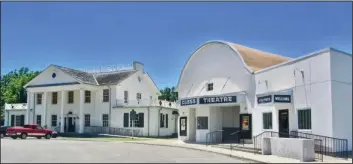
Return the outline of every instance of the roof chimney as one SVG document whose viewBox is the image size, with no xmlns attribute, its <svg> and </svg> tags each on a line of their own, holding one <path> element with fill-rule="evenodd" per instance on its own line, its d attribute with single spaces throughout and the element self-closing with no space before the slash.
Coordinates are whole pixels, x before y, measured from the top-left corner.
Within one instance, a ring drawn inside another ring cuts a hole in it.
<svg viewBox="0 0 353 164">
<path fill-rule="evenodd" d="M 142 70 L 140 71 L 144 72 L 144 64 L 140 62 L 136 61 L 133 61 L 133 69 L 138 70 Z"/>
</svg>

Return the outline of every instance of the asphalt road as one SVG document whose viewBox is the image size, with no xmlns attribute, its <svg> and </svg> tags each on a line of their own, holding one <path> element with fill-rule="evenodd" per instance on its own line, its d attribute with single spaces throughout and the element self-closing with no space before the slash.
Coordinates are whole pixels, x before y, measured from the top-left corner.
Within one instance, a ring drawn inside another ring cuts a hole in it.
<svg viewBox="0 0 353 164">
<path fill-rule="evenodd" d="M 45 140 L 44 139 L 40 140 L 33 138 L 29 138 L 25 140 L 18 139 L 16 140 L 5 138 L 7 139 L 1 139 L 1 163 L 32 163 L 43 162 L 47 163 L 51 162 L 60 163 L 72 163 L 81 162 L 94 163 L 98 162 L 109 163 L 140 163 L 144 162 L 151 163 L 155 162 L 158 163 L 242 163 L 247 162 L 241 160 L 226 156 L 202 151 L 171 147 L 146 145 L 126 143 L 91 141 L 83 141 L 61 140 L 57 139 Z"/>
</svg>

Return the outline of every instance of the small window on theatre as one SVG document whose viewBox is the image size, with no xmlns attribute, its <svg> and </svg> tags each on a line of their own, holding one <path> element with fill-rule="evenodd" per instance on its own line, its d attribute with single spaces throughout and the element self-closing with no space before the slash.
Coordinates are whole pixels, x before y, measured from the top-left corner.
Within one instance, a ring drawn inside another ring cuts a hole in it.
<svg viewBox="0 0 353 164">
<path fill-rule="evenodd" d="M 213 89 L 213 83 L 208 83 L 207 86 L 207 91 L 212 91 Z"/>
<path fill-rule="evenodd" d="M 69 91 L 68 94 L 68 103 L 70 104 L 74 103 L 74 92 L 73 91 Z"/>
<path fill-rule="evenodd" d="M 52 92 L 52 104 L 57 104 L 58 94 L 58 92 Z"/>
<path fill-rule="evenodd" d="M 52 127 L 56 127 L 57 125 L 57 115 L 52 115 L 51 118 L 51 125 Z"/>
<path fill-rule="evenodd" d="M 91 91 L 85 91 L 85 103 L 90 103 L 91 101 Z"/>
<path fill-rule="evenodd" d="M 103 89 L 103 102 L 109 102 L 109 89 Z"/>
<path fill-rule="evenodd" d="M 197 129 L 208 129 L 208 117 L 197 117 Z"/>
<path fill-rule="evenodd" d="M 136 96 L 137 100 L 141 100 L 141 96 L 142 98 L 141 93 L 137 93 Z"/>
<path fill-rule="evenodd" d="M 42 104 L 42 94 L 37 94 L 37 102 L 36 100 L 37 104 L 38 105 Z"/>
<path fill-rule="evenodd" d="M 272 113 L 263 113 L 263 129 L 272 129 Z"/>
<path fill-rule="evenodd" d="M 311 109 L 300 109 L 302 110 L 298 110 L 298 129 L 311 129 Z"/>
</svg>

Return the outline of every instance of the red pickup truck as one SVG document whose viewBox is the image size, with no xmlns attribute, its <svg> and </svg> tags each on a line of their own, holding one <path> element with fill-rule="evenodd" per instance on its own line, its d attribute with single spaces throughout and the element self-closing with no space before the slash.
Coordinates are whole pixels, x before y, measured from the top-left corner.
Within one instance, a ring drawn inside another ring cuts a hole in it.
<svg viewBox="0 0 353 164">
<path fill-rule="evenodd" d="M 40 139 L 43 137 L 47 139 L 50 139 L 51 137 L 56 138 L 57 134 L 58 133 L 54 131 L 49 129 L 45 129 L 40 126 L 41 125 L 33 124 L 27 124 L 29 125 L 25 125 L 22 127 L 10 127 L 6 129 L 6 135 L 12 138 L 13 139 L 17 139 L 18 137 L 22 139 L 26 139 L 28 136 L 33 137 Z"/>
</svg>

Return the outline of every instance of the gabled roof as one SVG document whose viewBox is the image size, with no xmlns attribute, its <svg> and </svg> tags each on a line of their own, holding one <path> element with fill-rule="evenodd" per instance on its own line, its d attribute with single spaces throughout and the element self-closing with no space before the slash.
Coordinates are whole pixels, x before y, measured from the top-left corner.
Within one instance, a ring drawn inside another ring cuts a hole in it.
<svg viewBox="0 0 353 164">
<path fill-rule="evenodd" d="M 54 67 L 59 70 L 70 76 L 82 84 L 99 85 L 109 85 L 118 84 L 129 77 L 136 72 L 138 71 L 136 69 L 124 71 L 110 72 L 90 73 L 70 68 L 56 65 L 50 65 L 47 69 L 51 66 Z M 31 80 L 31 81 L 27 83 L 24 87 L 27 88 L 27 87 L 34 79 Z M 41 74 L 37 75 L 38 76 Z"/>
<path fill-rule="evenodd" d="M 274 54 L 267 52 L 262 51 L 244 46 L 237 44 L 228 42 L 230 46 L 231 46 L 238 51 L 241 56 L 250 69 L 255 72 L 256 71 L 272 66 L 278 64 L 291 60 L 291 58 L 286 57 Z"/>
<path fill-rule="evenodd" d="M 96 81 L 93 75 L 89 73 L 73 69 L 61 66 L 55 65 L 51 65 L 58 69 L 62 71 L 75 79 L 79 82 L 81 83 L 95 85 L 99 85 Z"/>
<path fill-rule="evenodd" d="M 109 85 L 118 84 L 129 77 L 136 72 L 138 71 L 136 70 L 128 70 L 130 71 L 113 72 L 104 73 L 100 73 L 94 74 L 94 76 L 97 81 L 99 85 Z"/>
<path fill-rule="evenodd" d="M 81 83 L 96 85 L 109 85 L 118 84 L 136 72 L 138 71 L 136 70 L 130 70 L 122 71 L 110 72 L 90 73 L 77 70 L 65 67 L 54 65 L 55 67 L 59 69 L 76 79 Z"/>
</svg>

